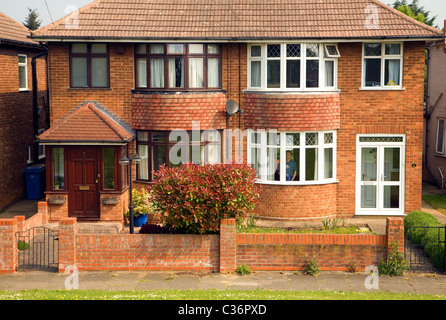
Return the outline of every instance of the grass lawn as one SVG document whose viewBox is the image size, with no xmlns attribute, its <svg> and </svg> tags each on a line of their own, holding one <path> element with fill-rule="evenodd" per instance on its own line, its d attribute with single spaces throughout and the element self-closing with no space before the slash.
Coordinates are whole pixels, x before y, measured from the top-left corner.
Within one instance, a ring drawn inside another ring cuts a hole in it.
<svg viewBox="0 0 446 320">
<path fill-rule="evenodd" d="M 0 301 L 3 300 L 446 300 L 446 295 L 421 294 L 403 293 L 375 292 L 356 292 L 334 291 L 286 291 L 264 290 L 239 291 L 231 290 L 163 290 L 141 291 L 114 291 L 92 290 L 56 290 L 52 291 L 44 290 L 26 290 L 22 291 L 0 291 Z"/>
<path fill-rule="evenodd" d="M 446 196 L 442 195 L 438 194 L 440 195 L 423 195 L 422 198 L 425 201 L 429 204 L 434 208 L 444 214 L 446 214 Z"/>
</svg>

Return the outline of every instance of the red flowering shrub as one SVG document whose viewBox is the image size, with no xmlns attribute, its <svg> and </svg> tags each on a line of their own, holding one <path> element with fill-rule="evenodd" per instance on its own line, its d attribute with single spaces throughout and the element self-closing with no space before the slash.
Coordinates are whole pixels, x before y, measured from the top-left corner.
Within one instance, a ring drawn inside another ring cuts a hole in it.
<svg viewBox="0 0 446 320">
<path fill-rule="evenodd" d="M 258 185 L 255 184 L 256 174 L 255 170 L 248 164 L 224 164 L 202 165 L 186 164 L 179 167 L 169 168 L 162 166 L 155 174 L 156 178 L 153 185 L 151 199 L 155 211 L 160 213 L 162 222 L 174 228 L 186 230 L 191 233 L 206 233 L 219 231 L 220 220 L 224 218 L 235 218 L 238 223 L 245 221 L 252 212 L 259 197 Z"/>
</svg>

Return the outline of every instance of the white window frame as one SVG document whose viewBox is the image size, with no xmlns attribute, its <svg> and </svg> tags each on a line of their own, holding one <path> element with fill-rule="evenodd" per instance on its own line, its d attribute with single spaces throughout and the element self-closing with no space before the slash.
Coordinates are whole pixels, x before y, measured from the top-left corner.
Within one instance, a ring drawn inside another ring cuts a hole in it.
<svg viewBox="0 0 446 320">
<path fill-rule="evenodd" d="M 445 140 L 444 140 L 446 137 L 445 133 L 445 129 L 446 119 L 442 118 L 438 118 L 437 121 L 436 144 L 435 151 L 436 149 L 436 154 L 441 155 L 445 155 Z M 444 122 L 443 123 L 443 132 L 441 132 L 441 134 L 443 139 L 442 141 L 441 150 L 440 150 L 438 145 L 440 132 L 440 121 Z"/>
<path fill-rule="evenodd" d="M 31 145 L 28 145 L 27 150 L 27 164 L 33 163 L 32 154 L 32 149 Z"/>
<path fill-rule="evenodd" d="M 337 44 L 327 44 L 315 42 L 308 43 L 288 42 L 284 43 L 278 42 L 273 43 L 253 43 L 248 45 L 247 55 L 248 67 L 248 83 L 247 81 L 248 90 L 253 91 L 271 91 L 275 92 L 279 91 L 302 92 L 338 91 L 337 82 L 338 58 L 333 56 L 327 56 L 326 51 L 326 47 L 331 45 L 337 48 Z M 281 77 L 280 88 L 267 88 L 267 46 L 272 44 L 281 44 L 281 55 L 280 59 L 281 63 Z M 286 61 L 293 60 L 300 60 L 300 88 L 286 88 Z M 316 88 L 306 88 L 306 60 L 319 60 L 319 86 Z M 251 87 L 251 61 L 261 61 L 260 76 L 261 76 L 260 87 Z M 325 61 L 334 61 L 334 73 L 333 86 L 326 86 L 325 71 Z M 301 44 L 301 53 L 300 57 L 286 57 L 286 44 Z M 319 44 L 319 58 L 306 58 L 306 46 L 309 44 Z M 261 57 L 251 57 L 251 48 L 256 46 L 261 46 Z"/>
<path fill-rule="evenodd" d="M 28 58 L 26 54 L 18 54 L 18 65 L 19 71 L 20 69 L 20 67 L 25 67 L 25 79 L 26 87 L 22 88 L 23 87 L 20 87 L 20 70 L 19 72 L 19 91 L 27 91 L 29 90 L 28 85 L 28 68 L 27 61 L 28 63 Z M 24 57 L 25 59 L 25 63 L 21 63 L 20 61 L 20 57 Z"/>
<path fill-rule="evenodd" d="M 45 145 L 41 144 L 39 144 L 38 149 L 39 154 L 38 155 L 38 159 L 42 159 L 46 157 L 45 150 Z M 42 129 L 38 129 L 38 135 L 40 135 L 46 131 L 44 128 L 40 128 Z"/>
<path fill-rule="evenodd" d="M 338 182 L 336 178 L 337 133 L 335 130 L 323 131 L 297 131 L 255 130 L 248 130 L 247 140 L 248 144 L 247 161 L 252 165 L 252 158 L 251 149 L 256 148 L 260 154 L 260 161 L 259 176 L 256 182 L 262 184 L 285 185 L 313 185 L 334 183 Z M 267 141 L 268 133 L 276 133 L 280 134 L 280 144 L 278 147 L 280 151 L 280 181 L 274 180 L 266 180 L 268 154 Z M 286 171 L 286 152 L 290 149 L 300 149 L 299 156 L 299 181 L 286 181 L 285 175 Z M 309 148 L 318 148 L 318 165 L 317 180 L 313 180 L 307 181 L 305 175 L 305 150 Z M 331 148 L 333 149 L 332 177 L 325 179 L 324 164 L 324 158 L 325 154 L 324 149 Z M 299 146 L 286 146 L 286 134 L 299 133 L 300 137 Z M 318 144 L 314 146 L 306 146 L 305 141 L 306 133 L 318 133 Z M 324 133 L 333 133 L 333 141 L 330 143 L 324 143 Z M 256 133 L 260 135 L 260 143 L 251 143 L 251 133 Z"/>
<path fill-rule="evenodd" d="M 364 42 L 362 45 L 362 75 L 361 86 L 360 90 L 404 90 L 403 83 L 404 56 L 404 42 L 389 42 L 371 41 L 369 42 Z M 365 70 L 365 60 L 373 58 L 381 60 L 381 77 L 380 81 L 381 85 L 372 87 L 365 85 L 365 79 L 366 75 Z M 397 60 L 398 58 L 400 61 L 400 85 L 388 85 L 384 83 L 385 77 L 385 60 Z M 381 56 L 365 56 L 365 44 L 373 44 L 381 44 Z M 385 44 L 399 44 L 401 49 L 399 55 L 385 55 Z"/>
</svg>

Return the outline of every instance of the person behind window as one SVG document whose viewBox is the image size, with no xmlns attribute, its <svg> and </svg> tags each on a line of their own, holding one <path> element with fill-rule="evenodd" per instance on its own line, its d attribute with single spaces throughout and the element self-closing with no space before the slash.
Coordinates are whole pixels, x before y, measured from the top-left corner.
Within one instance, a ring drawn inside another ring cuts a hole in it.
<svg viewBox="0 0 446 320">
<path fill-rule="evenodd" d="M 296 163 L 290 158 L 292 158 L 292 154 L 291 151 L 287 151 L 286 154 L 286 180 L 289 181 L 294 181 L 295 178 L 297 173 L 297 168 Z"/>
</svg>

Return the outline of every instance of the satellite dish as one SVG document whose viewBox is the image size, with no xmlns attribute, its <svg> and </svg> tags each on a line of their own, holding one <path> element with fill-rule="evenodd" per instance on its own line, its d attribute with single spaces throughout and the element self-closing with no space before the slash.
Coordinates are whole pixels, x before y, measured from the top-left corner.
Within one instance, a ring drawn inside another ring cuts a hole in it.
<svg viewBox="0 0 446 320">
<path fill-rule="evenodd" d="M 231 99 L 232 100 L 228 100 L 225 105 L 226 109 L 226 111 L 229 115 L 233 115 L 239 111 L 239 106 L 237 102 Z"/>
</svg>

